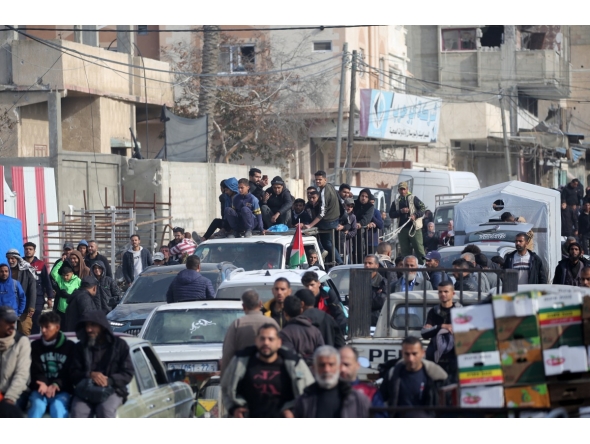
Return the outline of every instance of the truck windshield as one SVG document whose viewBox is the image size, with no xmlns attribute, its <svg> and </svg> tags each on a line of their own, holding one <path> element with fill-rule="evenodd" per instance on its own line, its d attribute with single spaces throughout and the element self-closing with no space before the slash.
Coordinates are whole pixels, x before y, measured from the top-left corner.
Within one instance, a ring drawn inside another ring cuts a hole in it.
<svg viewBox="0 0 590 444">
<path fill-rule="evenodd" d="M 273 269 L 282 269 L 283 246 L 279 244 L 272 244 L 261 242 L 245 243 L 209 242 L 199 246 L 195 252 L 195 255 L 200 257 L 202 263 L 217 263 L 226 261 L 233 263 L 237 268 L 242 268 L 246 271 Z"/>
</svg>

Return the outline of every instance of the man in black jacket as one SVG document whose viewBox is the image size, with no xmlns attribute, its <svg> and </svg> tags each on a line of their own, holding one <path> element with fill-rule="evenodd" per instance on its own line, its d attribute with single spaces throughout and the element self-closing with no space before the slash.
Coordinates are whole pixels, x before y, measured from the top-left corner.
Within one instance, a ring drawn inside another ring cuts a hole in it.
<svg viewBox="0 0 590 444">
<path fill-rule="evenodd" d="M 321 332 L 325 345 L 329 345 L 339 349 L 345 345 L 345 340 L 341 330 L 333 317 L 322 311 L 314 307 L 315 303 L 315 298 L 312 292 L 306 289 L 302 289 L 295 292 L 295 297 L 301 300 L 303 311 L 301 316 L 309 319 Z"/>
<path fill-rule="evenodd" d="M 90 240 L 88 243 L 88 251 L 85 260 L 86 266 L 90 269 L 92 269 L 93 264 L 97 262 L 97 261 L 101 261 L 105 270 L 105 275 L 110 278 L 113 278 L 111 267 L 108 259 L 103 255 L 98 252 L 98 248 L 97 244 L 95 240 Z"/>
<path fill-rule="evenodd" d="M 294 296 L 290 296 L 285 299 L 283 310 L 287 319 L 287 323 L 279 333 L 283 346 L 289 348 L 302 356 L 308 366 L 312 366 L 312 360 L 313 354 L 317 348 L 324 345 L 324 340 L 318 328 L 314 326 L 308 318 L 301 316 L 302 310 L 302 305 L 301 300 Z"/>
<path fill-rule="evenodd" d="M 454 289 L 458 291 L 478 291 L 478 283 L 475 279 L 473 275 L 467 271 L 462 270 L 467 270 L 472 267 L 464 258 L 460 258 L 453 261 L 452 266 L 454 270 L 453 274 L 456 280 L 454 285 Z"/>
<path fill-rule="evenodd" d="M 348 325 L 347 317 L 342 307 L 341 302 L 336 294 L 328 287 L 323 287 L 319 280 L 318 274 L 312 271 L 308 271 L 303 275 L 301 280 L 304 287 L 305 287 L 313 293 L 315 298 L 315 307 L 333 317 L 340 328 L 343 335 L 347 335 Z"/>
<path fill-rule="evenodd" d="M 547 276 L 542 259 L 536 254 L 526 248 L 529 239 L 527 233 L 518 233 L 515 239 L 515 251 L 506 255 L 503 267 L 506 270 L 514 269 L 519 272 L 518 285 L 532 284 L 547 284 Z"/>
<path fill-rule="evenodd" d="M 62 331 L 71 332 L 75 331 L 78 323 L 88 312 L 93 311 L 101 310 L 100 298 L 97 295 L 97 280 L 92 276 L 87 276 L 81 280 L 81 287 L 67 297 L 68 304 L 66 310 L 65 323 Z"/>
<path fill-rule="evenodd" d="M 105 313 L 101 311 L 90 311 L 77 324 L 76 331 L 79 341 L 75 347 L 70 370 L 70 378 L 75 388 L 71 411 L 71 418 L 89 418 L 95 415 L 100 418 L 114 418 L 118 407 L 124 403 L 128 395 L 127 386 L 133 378 L 134 371 L 129 352 L 129 347 L 124 340 L 114 335 L 108 322 Z M 106 399 L 100 403 L 92 403 L 85 400 L 85 393 L 83 389 L 89 378 L 95 386 L 104 388 Z"/>
<path fill-rule="evenodd" d="M 576 211 L 567 205 L 565 201 L 562 201 L 561 206 L 561 236 L 567 237 L 572 236 L 576 236 L 578 228 L 578 220 L 577 216 Z"/>
<path fill-rule="evenodd" d="M 122 263 L 122 270 L 125 281 L 130 285 L 139 275 L 144 270 L 153 264 L 153 260 L 150 252 L 146 249 L 140 246 L 140 235 L 135 234 L 130 237 L 131 248 L 123 254 Z"/>
<path fill-rule="evenodd" d="M 453 345 L 455 341 L 450 341 L 453 331 L 451 323 L 451 309 L 461 307 L 461 304 L 452 300 L 455 294 L 452 281 L 442 281 L 438 286 L 438 295 L 440 304 L 430 309 L 427 315 L 426 322 L 421 331 L 422 338 L 430 340 L 426 353 L 426 358 L 442 367 L 447 373 L 449 377 L 449 383 L 453 383 L 457 381 L 457 359 Z M 445 349 L 439 349 L 443 344 L 447 344 Z"/>
<path fill-rule="evenodd" d="M 341 362 L 339 352 L 331 346 L 322 346 L 315 351 L 313 358 L 313 366 L 316 382 L 305 389 L 304 393 L 297 399 L 293 413 L 296 418 L 367 418 L 370 406 L 370 399 L 359 391 L 353 390 L 350 383 L 339 379 Z"/>
<path fill-rule="evenodd" d="M 553 282 L 553 284 L 575 286 L 581 286 L 581 280 L 582 270 L 588 266 L 586 259 L 583 256 L 582 248 L 580 244 L 576 242 L 571 242 L 568 247 L 569 257 L 560 261 L 556 267 Z"/>
<path fill-rule="evenodd" d="M 290 192 L 286 187 L 282 178 L 278 176 L 271 181 L 272 187 L 264 193 L 262 201 L 260 202 L 263 221 L 264 221 L 265 230 L 277 224 L 287 224 L 290 218 L 290 213 L 293 202 L 293 198 Z"/>
<path fill-rule="evenodd" d="M 26 295 L 26 305 L 25 310 L 20 317 L 18 325 L 18 331 L 27 336 L 31 334 L 33 323 L 33 317 L 36 309 L 37 289 L 37 280 L 36 269 L 23 259 L 17 249 L 10 249 L 6 254 L 10 267 L 12 278 L 20 283 Z"/>
<path fill-rule="evenodd" d="M 100 299 L 101 309 L 106 311 L 108 313 L 117 305 L 121 298 L 121 296 L 119 288 L 114 280 L 106 275 L 106 269 L 101 260 L 97 260 L 91 268 L 92 276 L 96 279 L 98 296 Z"/>
<path fill-rule="evenodd" d="M 371 275 L 371 285 L 372 289 L 371 304 L 371 326 L 376 326 L 382 309 L 388 295 L 387 286 L 387 281 L 376 271 L 380 268 L 378 257 L 374 255 L 365 256 L 364 263 L 364 269 L 374 269 Z"/>
<path fill-rule="evenodd" d="M 263 200 L 264 190 L 262 184 L 261 185 L 262 175 L 261 170 L 256 168 L 251 168 L 249 171 L 249 193 L 255 196 L 260 202 Z"/>
<path fill-rule="evenodd" d="M 585 201 L 581 212 L 578 218 L 578 230 L 580 241 L 582 245 L 584 253 L 589 255 L 590 249 L 590 201 Z"/>
<path fill-rule="evenodd" d="M 579 180 L 575 177 L 569 184 L 564 187 L 561 193 L 561 200 L 566 202 L 567 206 L 571 208 L 575 211 L 583 198 L 583 188 L 579 186 Z"/>
<path fill-rule="evenodd" d="M 411 336 L 404 339 L 402 343 L 402 359 L 393 367 L 388 372 L 381 387 L 383 398 L 389 407 L 415 407 L 426 406 L 433 407 L 438 405 L 438 390 L 446 382 L 448 374 L 438 365 L 423 358 L 425 353 L 420 339 Z M 428 416 L 424 413 L 411 412 L 412 416 Z"/>
<path fill-rule="evenodd" d="M 450 279 L 446 273 L 437 269 L 441 268 L 440 267 L 440 262 L 442 258 L 438 251 L 429 251 L 424 258 L 425 263 L 430 281 L 433 288 L 437 288 L 440 283 L 444 281 L 449 281 Z"/>
</svg>

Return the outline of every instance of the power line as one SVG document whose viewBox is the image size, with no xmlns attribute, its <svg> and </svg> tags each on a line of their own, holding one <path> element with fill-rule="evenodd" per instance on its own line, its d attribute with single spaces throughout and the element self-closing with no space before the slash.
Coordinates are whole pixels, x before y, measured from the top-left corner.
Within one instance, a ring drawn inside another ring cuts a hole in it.
<svg viewBox="0 0 590 444">
<path fill-rule="evenodd" d="M 175 33 L 181 33 L 185 32 L 192 33 L 201 33 L 210 32 L 202 28 L 196 29 L 191 28 L 187 29 L 150 29 L 120 29 L 89 29 L 34 27 L 26 27 L 26 31 L 45 31 L 76 32 L 102 32 L 147 33 L 164 33 L 168 32 Z M 232 32 L 273 31 L 306 30 L 318 30 L 322 31 L 326 29 L 343 29 L 350 28 L 373 27 L 390 26 L 388 25 L 320 25 L 318 26 L 303 26 L 256 28 L 237 28 L 221 29 L 221 32 Z M 9 25 L 3 25 L 11 29 Z"/>
</svg>

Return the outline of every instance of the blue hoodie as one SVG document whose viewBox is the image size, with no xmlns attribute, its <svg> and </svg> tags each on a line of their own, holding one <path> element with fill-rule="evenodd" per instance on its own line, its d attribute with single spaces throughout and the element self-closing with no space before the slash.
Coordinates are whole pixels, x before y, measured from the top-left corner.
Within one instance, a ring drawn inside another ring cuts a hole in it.
<svg viewBox="0 0 590 444">
<path fill-rule="evenodd" d="M 167 292 L 166 297 L 168 304 L 178 302 L 185 302 L 208 299 L 215 299 L 215 290 L 210 280 L 195 270 L 189 269 L 185 269 L 178 273 L 178 274 L 171 283 Z"/>
<path fill-rule="evenodd" d="M 26 305 L 26 296 L 20 283 L 12 279 L 10 268 L 7 264 L 0 264 L 0 266 L 8 267 L 9 272 L 8 277 L 5 281 L 0 280 L 0 306 L 8 306 L 14 309 L 19 317 L 21 316 L 25 309 Z"/>
<path fill-rule="evenodd" d="M 238 183 L 237 179 L 232 177 L 228 179 L 224 180 L 224 185 L 237 195 L 238 193 Z M 222 209 L 222 220 L 223 218 L 225 213 L 225 209 L 227 208 L 231 208 L 232 206 L 232 198 L 226 194 L 225 193 L 223 194 L 224 200 L 224 205 Z"/>
</svg>

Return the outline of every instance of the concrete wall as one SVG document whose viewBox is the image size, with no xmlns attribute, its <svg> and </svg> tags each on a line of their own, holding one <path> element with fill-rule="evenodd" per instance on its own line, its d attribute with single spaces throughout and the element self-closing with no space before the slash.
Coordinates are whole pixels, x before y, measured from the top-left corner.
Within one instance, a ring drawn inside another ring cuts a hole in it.
<svg viewBox="0 0 590 444">
<path fill-rule="evenodd" d="M 110 149 L 105 153 L 101 148 L 101 118 L 99 98 L 92 96 L 79 96 L 77 97 L 67 97 L 62 100 L 62 142 L 63 150 L 67 151 L 82 152 L 92 152 L 93 148 L 99 153 L 110 154 Z M 23 121 L 23 132 L 28 132 L 28 126 Z M 47 120 L 44 122 L 46 130 L 48 126 Z M 47 103 L 41 105 L 47 108 Z"/>
<path fill-rule="evenodd" d="M 48 116 L 47 102 L 24 106 L 19 108 L 20 112 L 20 130 L 19 132 L 20 140 L 18 153 L 12 154 L 22 157 L 32 157 L 35 155 L 34 150 L 34 145 L 42 145 L 47 146 L 47 153 L 49 153 L 49 139 Z M 6 153 L 7 158 L 12 153 Z"/>
<path fill-rule="evenodd" d="M 110 99 L 105 97 L 98 98 L 101 122 L 100 129 L 100 152 L 107 154 L 111 154 L 111 139 L 127 140 L 130 144 L 132 141 L 129 128 L 135 128 L 135 122 L 136 116 L 135 114 L 136 106 L 132 104 L 123 101 Z"/>
</svg>

